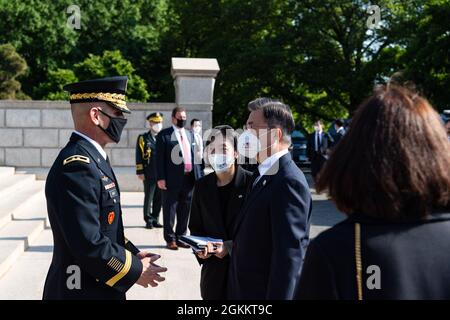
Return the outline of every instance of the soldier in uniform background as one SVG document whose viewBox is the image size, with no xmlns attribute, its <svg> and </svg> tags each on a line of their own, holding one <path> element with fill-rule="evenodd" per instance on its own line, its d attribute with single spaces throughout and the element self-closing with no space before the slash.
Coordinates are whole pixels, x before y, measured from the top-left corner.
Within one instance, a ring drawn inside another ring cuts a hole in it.
<svg viewBox="0 0 450 320">
<path fill-rule="evenodd" d="M 138 136 L 136 146 L 136 174 L 138 175 L 139 179 L 143 181 L 145 197 L 144 200 L 144 220 L 148 229 L 164 227 L 158 222 L 161 206 L 161 192 L 157 185 L 156 160 L 156 137 L 162 128 L 163 117 L 161 113 L 157 112 L 149 115 L 147 119 L 150 125 L 150 130 L 147 132 Z"/>
<path fill-rule="evenodd" d="M 49 172 L 45 189 L 48 213 L 52 229 L 54 245 L 52 261 L 46 278 L 43 299 L 125 299 L 125 293 L 133 284 L 157 286 L 157 282 L 165 280 L 158 274 L 167 270 L 152 263 L 160 257 L 147 252 L 140 252 L 124 235 L 119 187 L 104 148 L 107 143 L 119 142 L 122 131 L 127 121 L 123 113 L 130 113 L 125 101 L 127 77 L 113 77 L 84 81 L 64 86 L 65 90 L 70 92 L 70 101 L 75 130 L 66 146 L 62 149 Z"/>
</svg>

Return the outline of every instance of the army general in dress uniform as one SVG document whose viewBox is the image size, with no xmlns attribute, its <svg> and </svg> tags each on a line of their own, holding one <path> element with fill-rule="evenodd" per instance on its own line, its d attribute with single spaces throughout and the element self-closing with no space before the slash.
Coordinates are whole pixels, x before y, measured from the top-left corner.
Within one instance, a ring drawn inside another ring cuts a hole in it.
<svg viewBox="0 0 450 320">
<path fill-rule="evenodd" d="M 163 117 L 161 113 L 157 112 L 149 115 L 146 118 L 149 123 L 150 128 L 149 131 L 138 136 L 136 146 L 136 174 L 138 175 L 139 179 L 143 181 L 145 197 L 144 200 L 144 220 L 148 229 L 157 228 L 161 228 L 162 226 L 158 221 L 161 208 L 161 190 L 157 187 L 156 156 L 156 137 L 162 128 Z"/>
<path fill-rule="evenodd" d="M 70 93 L 71 110 L 75 126 L 75 130 L 66 146 L 62 149 L 49 172 L 45 189 L 49 219 L 52 227 L 54 245 L 53 256 L 46 280 L 43 295 L 43 299 L 125 299 L 125 293 L 135 282 L 145 287 L 157 285 L 156 281 L 165 280 L 158 273 L 167 270 L 152 263 L 160 256 L 140 251 L 129 241 L 125 238 L 122 217 L 119 186 L 104 149 L 106 143 L 119 142 L 122 131 L 126 123 L 125 113 L 130 113 L 125 101 L 127 77 L 113 77 L 73 83 L 63 88 Z"/>
</svg>

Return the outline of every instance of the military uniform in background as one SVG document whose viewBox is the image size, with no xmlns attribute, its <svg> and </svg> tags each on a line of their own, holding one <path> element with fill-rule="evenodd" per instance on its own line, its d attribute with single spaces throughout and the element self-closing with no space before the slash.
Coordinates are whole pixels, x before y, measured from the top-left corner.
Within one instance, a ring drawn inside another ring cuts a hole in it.
<svg viewBox="0 0 450 320">
<path fill-rule="evenodd" d="M 143 215 L 146 227 L 150 229 L 154 227 L 161 228 L 162 226 L 158 221 L 161 208 L 161 191 L 157 186 L 156 159 L 156 136 L 150 129 L 149 131 L 138 136 L 136 146 L 136 174 L 143 174 L 145 178 L 143 182 L 145 195 L 144 202 Z M 160 112 L 150 114 L 147 118 L 148 121 L 154 123 L 162 123 L 163 118 Z"/>
</svg>

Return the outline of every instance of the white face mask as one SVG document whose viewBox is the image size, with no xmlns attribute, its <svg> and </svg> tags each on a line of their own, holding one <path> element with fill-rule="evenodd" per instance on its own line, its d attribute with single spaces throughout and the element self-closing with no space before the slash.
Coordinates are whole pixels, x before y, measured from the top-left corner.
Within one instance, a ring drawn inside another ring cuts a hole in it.
<svg viewBox="0 0 450 320">
<path fill-rule="evenodd" d="M 158 124 L 153 124 L 151 127 L 152 131 L 156 133 L 159 133 L 162 129 L 163 125 L 162 127 L 162 123 L 156 123 Z"/>
<path fill-rule="evenodd" d="M 201 126 L 194 126 L 193 129 L 194 133 L 199 134 L 201 134 L 202 128 Z"/>
<path fill-rule="evenodd" d="M 320 130 L 320 127 L 318 126 L 314 126 L 314 130 L 317 132 L 321 131 Z"/>
<path fill-rule="evenodd" d="M 238 138 L 237 148 L 239 153 L 240 154 L 245 157 L 250 158 L 256 158 L 256 157 L 258 153 L 261 148 L 261 144 L 257 136 L 248 130 L 245 130 Z"/>
<path fill-rule="evenodd" d="M 245 157 L 252 159 L 257 157 L 258 153 L 262 152 L 270 148 L 273 144 L 268 146 L 263 149 L 261 145 L 260 139 L 253 133 L 249 130 L 245 130 L 239 137 L 238 140 L 237 147 L 239 154 Z M 265 134 L 266 138 L 271 131 L 267 130 Z"/>
<path fill-rule="evenodd" d="M 225 154 L 210 154 L 208 158 L 210 164 L 216 173 L 217 172 L 221 172 L 226 170 L 231 167 L 235 160 L 232 156 Z"/>
</svg>

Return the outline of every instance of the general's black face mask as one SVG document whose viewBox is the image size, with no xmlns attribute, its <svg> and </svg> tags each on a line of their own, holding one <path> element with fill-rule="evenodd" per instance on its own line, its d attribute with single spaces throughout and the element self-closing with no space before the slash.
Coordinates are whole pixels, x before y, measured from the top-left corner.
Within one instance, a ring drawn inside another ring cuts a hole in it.
<svg viewBox="0 0 450 320">
<path fill-rule="evenodd" d="M 100 124 L 98 125 L 114 142 L 118 143 L 120 140 L 122 132 L 127 122 L 127 119 L 118 117 L 113 117 L 104 112 L 100 109 L 99 110 L 100 112 L 108 117 L 110 120 L 108 127 L 106 129 L 100 126 Z"/>
</svg>

